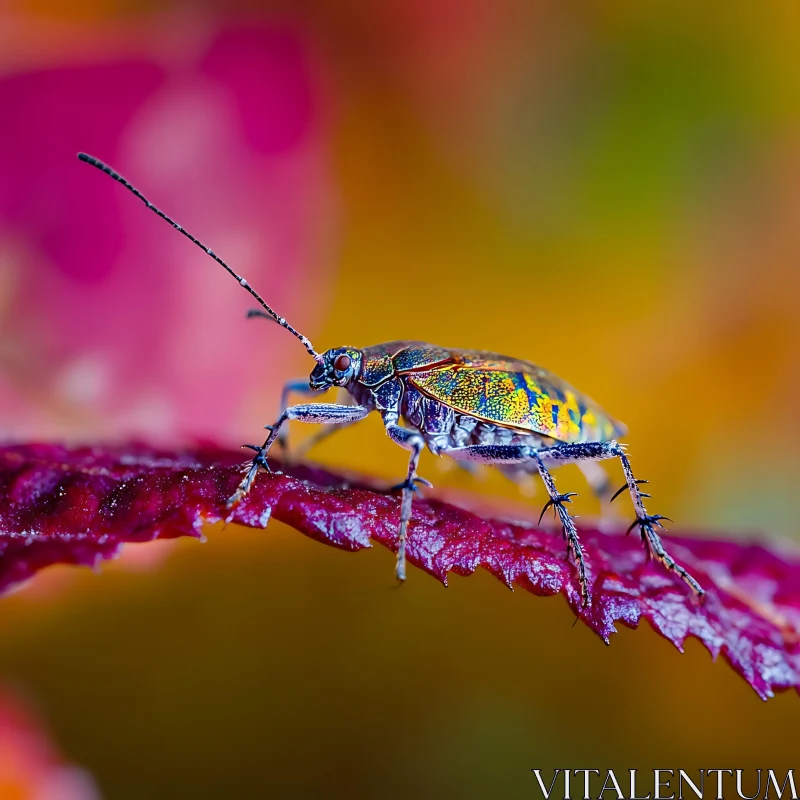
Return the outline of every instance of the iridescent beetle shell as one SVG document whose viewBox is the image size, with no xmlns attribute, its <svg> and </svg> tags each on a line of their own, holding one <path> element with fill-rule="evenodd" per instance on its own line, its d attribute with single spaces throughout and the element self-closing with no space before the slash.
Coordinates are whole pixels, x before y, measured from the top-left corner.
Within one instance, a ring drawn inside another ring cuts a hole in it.
<svg viewBox="0 0 800 800">
<path fill-rule="evenodd" d="M 607 414 L 597 403 L 554 374 L 529 362 L 489 352 L 445 348 L 419 342 L 397 341 L 365 348 L 361 351 L 363 360 L 359 383 L 374 387 L 395 376 L 402 377 L 405 384 L 458 412 L 495 425 L 545 436 L 557 442 L 572 443 L 613 440 L 624 435 L 626 428 Z"/>
</svg>

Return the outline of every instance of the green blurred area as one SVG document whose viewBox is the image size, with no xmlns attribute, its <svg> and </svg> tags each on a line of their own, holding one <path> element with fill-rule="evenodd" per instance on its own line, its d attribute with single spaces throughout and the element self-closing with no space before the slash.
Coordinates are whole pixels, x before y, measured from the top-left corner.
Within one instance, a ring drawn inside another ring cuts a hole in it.
<svg viewBox="0 0 800 800">
<path fill-rule="evenodd" d="M 675 518 L 683 529 L 797 539 L 799 287 L 800 239 L 800 22 L 797 3 L 730 4 L 482 2 L 416 2 L 225 5 L 225 12 L 294 18 L 319 48 L 330 84 L 334 124 L 329 148 L 339 197 L 339 247 L 334 290 L 311 337 L 323 347 L 406 338 L 505 352 L 541 363 L 585 390 L 629 425 L 634 466 L 652 482 L 655 510 Z M 320 546 L 274 522 L 267 531 L 215 530 L 206 546 L 181 541 L 157 569 L 133 572 L 111 567 L 102 576 L 58 570 L 0 607 L 0 675 L 36 699 L 68 756 L 92 771 L 107 797 L 538 797 L 531 768 L 797 768 L 798 700 L 792 692 L 763 704 L 741 679 L 692 641 L 683 656 L 647 628 L 619 633 L 609 648 L 570 616 L 565 601 L 510 593 L 487 574 L 453 579 L 448 590 L 414 569 L 402 590 L 393 589 L 391 555 L 381 548 L 354 556 Z M 155 35 L 194 13 L 212 25 L 223 6 L 86 3 L 67 12 L 59 3 L 17 3 L 8 16 L 28 35 L 68 36 L 75 26 L 135 25 Z M 396 478 L 406 459 L 370 421 L 323 444 L 313 455 L 324 463 Z M 421 471 L 437 485 L 517 497 L 515 489 L 497 475 L 477 481 L 426 458 Z M 264 391 L 252 399 L 271 423 L 282 378 L 265 373 Z M 578 514 L 598 513 L 576 470 L 567 468 L 558 483 L 581 492 Z M 297 347 L 296 373 L 310 369 Z"/>
</svg>

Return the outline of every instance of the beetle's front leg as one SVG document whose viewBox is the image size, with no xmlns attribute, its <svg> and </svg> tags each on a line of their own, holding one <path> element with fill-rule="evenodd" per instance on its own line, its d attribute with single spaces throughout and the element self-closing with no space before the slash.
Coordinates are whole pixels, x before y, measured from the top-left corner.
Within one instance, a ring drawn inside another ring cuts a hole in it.
<svg viewBox="0 0 800 800">
<path fill-rule="evenodd" d="M 338 432 L 356 424 L 356 422 L 343 423 L 335 426 L 323 427 L 311 435 L 305 438 L 295 447 L 289 453 L 287 437 L 283 436 L 282 442 L 286 442 L 284 451 L 284 458 L 290 458 L 292 462 L 300 461 L 305 458 L 309 451 Z M 342 405 L 354 405 L 352 398 L 343 388 L 339 393 L 341 396 L 341 401 L 336 403 Z M 287 433 L 289 429 L 287 425 L 282 430 Z"/>
<path fill-rule="evenodd" d="M 402 494 L 398 546 L 396 558 L 396 576 L 399 581 L 404 581 L 406 577 L 406 551 L 407 529 L 411 516 L 413 497 L 417 489 L 417 484 L 422 483 L 431 486 L 429 482 L 418 476 L 416 472 L 420 455 L 426 443 L 420 434 L 397 425 L 395 414 L 384 414 L 384 421 L 387 434 L 395 443 L 410 451 L 410 455 L 406 479 L 394 489 L 402 489 Z"/>
<path fill-rule="evenodd" d="M 269 431 L 269 435 L 262 446 L 245 445 L 257 453 L 236 491 L 226 502 L 229 509 L 235 507 L 249 492 L 261 467 L 268 471 L 267 454 L 286 422 L 290 420 L 318 424 L 342 424 L 359 421 L 370 413 L 370 409 L 363 406 L 356 406 L 332 404 L 302 404 L 285 409 L 273 426 L 266 426 Z"/>
</svg>

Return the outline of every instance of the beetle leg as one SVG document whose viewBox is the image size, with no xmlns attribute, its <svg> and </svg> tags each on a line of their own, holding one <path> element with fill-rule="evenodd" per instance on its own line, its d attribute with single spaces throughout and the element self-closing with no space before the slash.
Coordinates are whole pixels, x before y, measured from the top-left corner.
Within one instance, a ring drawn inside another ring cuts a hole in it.
<svg viewBox="0 0 800 800">
<path fill-rule="evenodd" d="M 319 391 L 310 389 L 308 379 L 297 378 L 289 381 L 285 383 L 281 393 L 279 413 L 282 414 L 289 406 L 289 396 L 292 394 L 297 394 L 308 397 L 320 394 Z M 286 459 L 289 455 L 288 426 L 283 428 L 278 437 L 278 443 L 281 447 Z"/>
<path fill-rule="evenodd" d="M 296 462 L 302 460 L 309 451 L 324 440 L 355 423 L 349 422 L 323 428 L 303 440 L 297 448 L 290 450 L 288 438 L 289 426 L 282 427 L 278 442 L 281 446 L 284 460 L 288 462 Z M 282 395 L 281 413 L 287 407 L 286 398 L 289 392 L 296 392 L 307 395 L 314 395 L 319 393 L 315 390 L 311 390 L 306 381 L 302 390 L 296 388 L 296 382 L 292 382 L 291 387 L 287 384 Z M 346 390 L 340 389 L 336 404 L 354 406 L 352 398 Z"/>
<path fill-rule="evenodd" d="M 565 507 L 565 504 L 571 502 L 571 496 L 575 493 L 560 494 L 557 490 L 552 476 L 539 457 L 535 456 L 540 475 L 544 483 L 550 499 L 543 509 L 542 514 L 547 510 L 548 506 L 552 505 L 559 516 L 568 546 L 578 570 L 584 608 L 589 605 L 589 595 L 583 553 L 573 519 Z"/>
<path fill-rule="evenodd" d="M 666 569 L 676 572 L 686 584 L 690 587 L 697 597 L 702 597 L 705 593 L 700 584 L 680 565 L 667 553 L 659 536 L 655 529 L 656 526 L 663 529 L 660 520 L 669 518 L 659 515 L 648 514 L 643 501 L 644 494 L 639 490 L 639 482 L 634 477 L 627 455 L 619 448 L 618 456 L 621 462 L 626 481 L 636 512 L 637 517 L 630 529 L 639 526 L 642 540 L 646 545 L 649 553 L 664 565 Z"/>
<path fill-rule="evenodd" d="M 503 465 L 518 464 L 535 464 L 550 498 L 542 513 L 552 506 L 559 517 L 568 547 L 568 551 L 572 556 L 578 571 L 583 607 L 588 606 L 590 598 L 584 558 L 582 549 L 574 522 L 566 507 L 571 500 L 572 493 L 560 494 L 551 475 L 539 453 L 544 451 L 525 445 L 471 445 L 465 447 L 446 450 L 441 452 L 458 460 L 475 461 L 487 464 Z"/>
<path fill-rule="evenodd" d="M 249 446 L 257 452 L 236 491 L 226 502 L 229 509 L 235 507 L 249 492 L 261 467 L 268 470 L 267 453 L 279 435 L 282 427 L 289 420 L 318 424 L 344 424 L 361 420 L 370 413 L 370 409 L 363 406 L 354 406 L 335 404 L 303 404 L 288 408 L 282 413 L 274 425 L 268 427 L 269 435 L 261 447 Z"/>
<path fill-rule="evenodd" d="M 387 435 L 397 444 L 406 449 L 410 450 L 410 455 L 406 479 L 397 487 L 402 489 L 398 543 L 396 562 L 396 576 L 399 581 L 404 581 L 406 577 L 406 551 L 407 529 L 411 516 L 413 497 L 417 489 L 416 483 L 420 482 L 429 485 L 425 480 L 418 477 L 416 473 L 420 455 L 425 445 L 425 441 L 421 435 L 414 431 L 401 427 L 393 420 L 394 414 L 385 414 L 384 419 Z"/>
<path fill-rule="evenodd" d="M 663 527 L 661 520 L 668 519 L 661 515 L 652 515 L 647 512 L 643 499 L 650 496 L 640 490 L 639 485 L 643 482 L 634 477 L 627 454 L 622 446 L 613 440 L 609 442 L 559 445 L 539 451 L 540 457 L 547 463 L 553 464 L 592 461 L 614 458 L 620 459 L 626 482 L 626 487 L 630 494 L 636 513 L 636 519 L 628 531 L 639 526 L 642 540 L 647 548 L 648 555 L 654 557 L 663 564 L 666 569 L 674 572 L 689 586 L 696 596 L 702 597 L 705 592 L 697 581 L 667 553 L 655 527 Z"/>
</svg>

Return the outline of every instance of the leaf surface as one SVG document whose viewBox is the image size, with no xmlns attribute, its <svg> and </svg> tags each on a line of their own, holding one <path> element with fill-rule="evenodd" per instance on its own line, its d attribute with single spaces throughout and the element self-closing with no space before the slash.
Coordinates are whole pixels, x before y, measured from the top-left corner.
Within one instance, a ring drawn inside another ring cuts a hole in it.
<svg viewBox="0 0 800 800">
<path fill-rule="evenodd" d="M 183 536 L 202 537 L 202 525 L 226 519 L 253 527 L 266 527 L 272 516 L 323 543 L 354 552 L 377 542 L 395 551 L 400 498 L 366 478 L 342 477 L 309 465 L 295 465 L 285 474 L 261 474 L 252 492 L 230 516 L 225 504 L 241 477 L 242 454 L 204 445 L 177 453 L 142 446 L 67 448 L 46 443 L 0 447 L 0 592 L 5 592 L 50 564 L 95 565 L 118 554 L 122 544 Z M 437 498 L 416 499 L 408 542 L 408 561 L 446 584 L 449 572 L 467 576 L 482 566 L 509 587 L 518 586 L 540 596 L 563 593 L 577 617 L 607 642 L 619 623 L 635 628 L 643 618 L 680 650 L 689 636 L 697 637 L 715 657 L 720 653 L 763 699 L 780 689 L 800 686 L 800 556 L 783 554 L 761 545 L 672 535 L 666 537 L 671 554 L 698 578 L 708 593 L 699 603 L 682 581 L 648 558 L 640 540 L 581 526 L 581 539 L 587 556 L 592 602 L 582 609 L 577 577 L 559 530 L 516 519 L 503 519 L 466 510 Z"/>
</svg>

